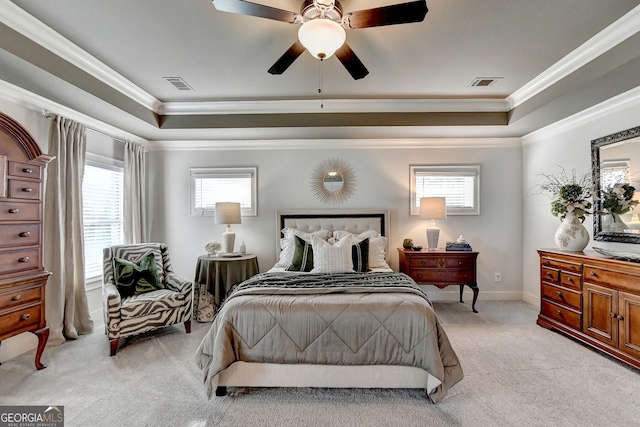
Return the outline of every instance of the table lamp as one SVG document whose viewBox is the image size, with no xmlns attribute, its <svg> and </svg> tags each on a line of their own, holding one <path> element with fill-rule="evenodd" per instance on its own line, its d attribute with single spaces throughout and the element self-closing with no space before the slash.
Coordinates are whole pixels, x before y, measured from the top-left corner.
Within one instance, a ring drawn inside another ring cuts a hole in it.
<svg viewBox="0 0 640 427">
<path fill-rule="evenodd" d="M 433 251 L 437 250 L 438 245 L 439 233 L 440 231 L 435 222 L 436 219 L 446 219 L 446 201 L 445 197 L 426 197 L 420 199 L 420 218 L 429 219 L 432 221 L 426 230 L 428 246 L 428 250 Z"/>
<path fill-rule="evenodd" d="M 226 231 L 222 233 L 221 244 L 221 253 L 232 253 L 234 249 L 235 239 L 235 233 L 231 231 L 231 224 L 241 224 L 241 208 L 240 203 L 228 202 L 219 202 L 215 204 L 215 224 L 226 224 Z"/>
</svg>

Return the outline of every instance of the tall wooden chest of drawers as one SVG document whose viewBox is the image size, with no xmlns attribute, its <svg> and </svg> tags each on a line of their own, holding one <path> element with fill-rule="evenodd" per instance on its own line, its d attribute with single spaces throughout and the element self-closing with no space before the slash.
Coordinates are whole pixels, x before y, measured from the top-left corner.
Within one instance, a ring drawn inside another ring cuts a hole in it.
<svg viewBox="0 0 640 427">
<path fill-rule="evenodd" d="M 465 285 L 469 286 L 473 292 L 472 310 L 476 313 L 475 305 L 479 291 L 476 279 L 476 263 L 478 252 L 452 251 L 439 250 L 431 251 L 415 251 L 398 248 L 400 272 L 407 274 L 417 283 L 421 285 L 433 285 L 439 288 L 443 288 L 452 285 L 460 285 L 460 302 L 462 302 L 463 290 Z"/>
<path fill-rule="evenodd" d="M 594 252 L 579 252 L 575 253 L 550 250 L 539 250 L 540 264 L 541 308 L 537 323 L 543 327 L 560 331 L 617 359 L 640 369 L 640 264 L 605 258 Z"/>
<path fill-rule="evenodd" d="M 43 182 L 46 164 L 53 158 L 42 154 L 38 145 L 28 132 L 10 117 L 0 113 L 0 341 L 24 332 L 34 332 L 39 339 L 34 362 L 38 370 L 47 367 L 40 361 L 49 333 L 45 318 L 45 300 L 44 289 L 50 273 L 44 270 L 42 246 L 43 238 Z"/>
</svg>

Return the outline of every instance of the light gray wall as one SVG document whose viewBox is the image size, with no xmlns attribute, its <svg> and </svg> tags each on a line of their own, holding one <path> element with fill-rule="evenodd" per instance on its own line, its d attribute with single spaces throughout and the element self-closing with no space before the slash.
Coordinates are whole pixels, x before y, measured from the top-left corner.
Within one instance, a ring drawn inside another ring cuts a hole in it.
<svg viewBox="0 0 640 427">
<path fill-rule="evenodd" d="M 243 223 L 232 227 L 236 233 L 237 246 L 244 240 L 248 251 L 257 254 L 261 271 L 265 271 L 276 262 L 276 235 L 275 214 L 276 210 L 329 208 L 316 199 L 310 187 L 310 174 L 319 163 L 330 158 L 341 158 L 353 168 L 357 181 L 354 195 L 336 208 L 381 208 L 390 210 L 391 253 L 390 262 L 393 269 L 398 269 L 397 247 L 401 247 L 403 238 L 412 238 L 416 244 L 426 246 L 425 221 L 409 214 L 409 164 L 480 164 L 480 216 L 451 216 L 438 224 L 441 229 L 440 245 L 463 234 L 480 254 L 478 260 L 478 279 L 481 299 L 521 299 L 522 255 L 522 183 L 521 178 L 522 152 L 519 143 L 517 147 L 402 148 L 358 148 L 331 150 L 313 149 L 209 150 L 161 150 L 148 152 L 149 186 L 149 226 L 152 241 L 165 241 L 169 246 L 173 265 L 178 274 L 193 279 L 197 257 L 205 253 L 204 246 L 207 241 L 220 238 L 224 225 L 215 225 L 212 217 L 194 217 L 189 215 L 189 169 L 193 167 L 258 166 L 258 217 L 243 217 Z M 435 298 L 454 299 L 457 290 L 451 287 L 440 292 L 429 286 L 427 291 Z M 502 283 L 493 282 L 496 271 L 502 273 Z"/>
<path fill-rule="evenodd" d="M 539 279 L 538 248 L 555 248 L 554 237 L 555 231 L 559 225 L 559 220 L 550 214 L 550 199 L 542 195 L 535 196 L 529 195 L 534 187 L 544 181 L 539 173 L 554 173 L 560 170 L 559 166 L 569 172 L 574 169 L 580 176 L 591 169 L 591 141 L 598 138 L 640 125 L 640 104 L 622 109 L 617 107 L 611 114 L 593 119 L 564 130 L 556 130 L 559 126 L 523 138 L 523 191 L 524 195 L 523 207 L 523 300 L 539 306 L 540 290 Z M 592 219 L 590 215 L 584 223 L 592 238 L 587 247 L 589 249 L 594 246 L 629 252 L 639 252 L 637 245 L 617 243 L 600 242 L 593 240 L 593 230 Z"/>
</svg>

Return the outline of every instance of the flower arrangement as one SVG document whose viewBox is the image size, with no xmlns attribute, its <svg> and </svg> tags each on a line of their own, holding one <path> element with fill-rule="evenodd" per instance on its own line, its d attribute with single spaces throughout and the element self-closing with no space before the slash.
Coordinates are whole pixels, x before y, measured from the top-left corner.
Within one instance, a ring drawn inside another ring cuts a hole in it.
<svg viewBox="0 0 640 427">
<path fill-rule="evenodd" d="M 215 240 L 210 241 L 205 244 L 205 249 L 209 254 L 213 255 L 217 253 L 221 248 L 221 243 Z"/>
<path fill-rule="evenodd" d="M 545 182 L 539 185 L 539 193 L 546 193 L 552 198 L 551 207 L 551 213 L 555 216 L 559 216 L 562 221 L 569 214 L 573 214 L 584 222 L 586 215 L 591 214 L 590 210 L 592 206 L 592 202 L 588 200 L 593 197 L 594 188 L 592 180 L 592 175 L 590 171 L 581 177 L 577 177 L 574 169 L 569 177 L 564 170 L 556 174 L 540 174 L 545 178 Z"/>
<path fill-rule="evenodd" d="M 625 214 L 636 207 L 640 201 L 632 199 L 635 193 L 635 187 L 627 183 L 616 183 L 606 189 L 601 191 L 602 206 L 603 210 L 599 214 Z"/>
</svg>

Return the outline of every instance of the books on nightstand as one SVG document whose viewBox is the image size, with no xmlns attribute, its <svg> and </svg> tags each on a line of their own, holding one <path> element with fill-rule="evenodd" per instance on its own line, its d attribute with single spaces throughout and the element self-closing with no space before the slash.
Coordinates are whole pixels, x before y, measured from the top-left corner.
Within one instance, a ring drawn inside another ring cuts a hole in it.
<svg viewBox="0 0 640 427">
<path fill-rule="evenodd" d="M 465 242 L 446 242 L 446 250 L 449 251 L 472 251 L 472 248 L 469 243 Z"/>
</svg>

